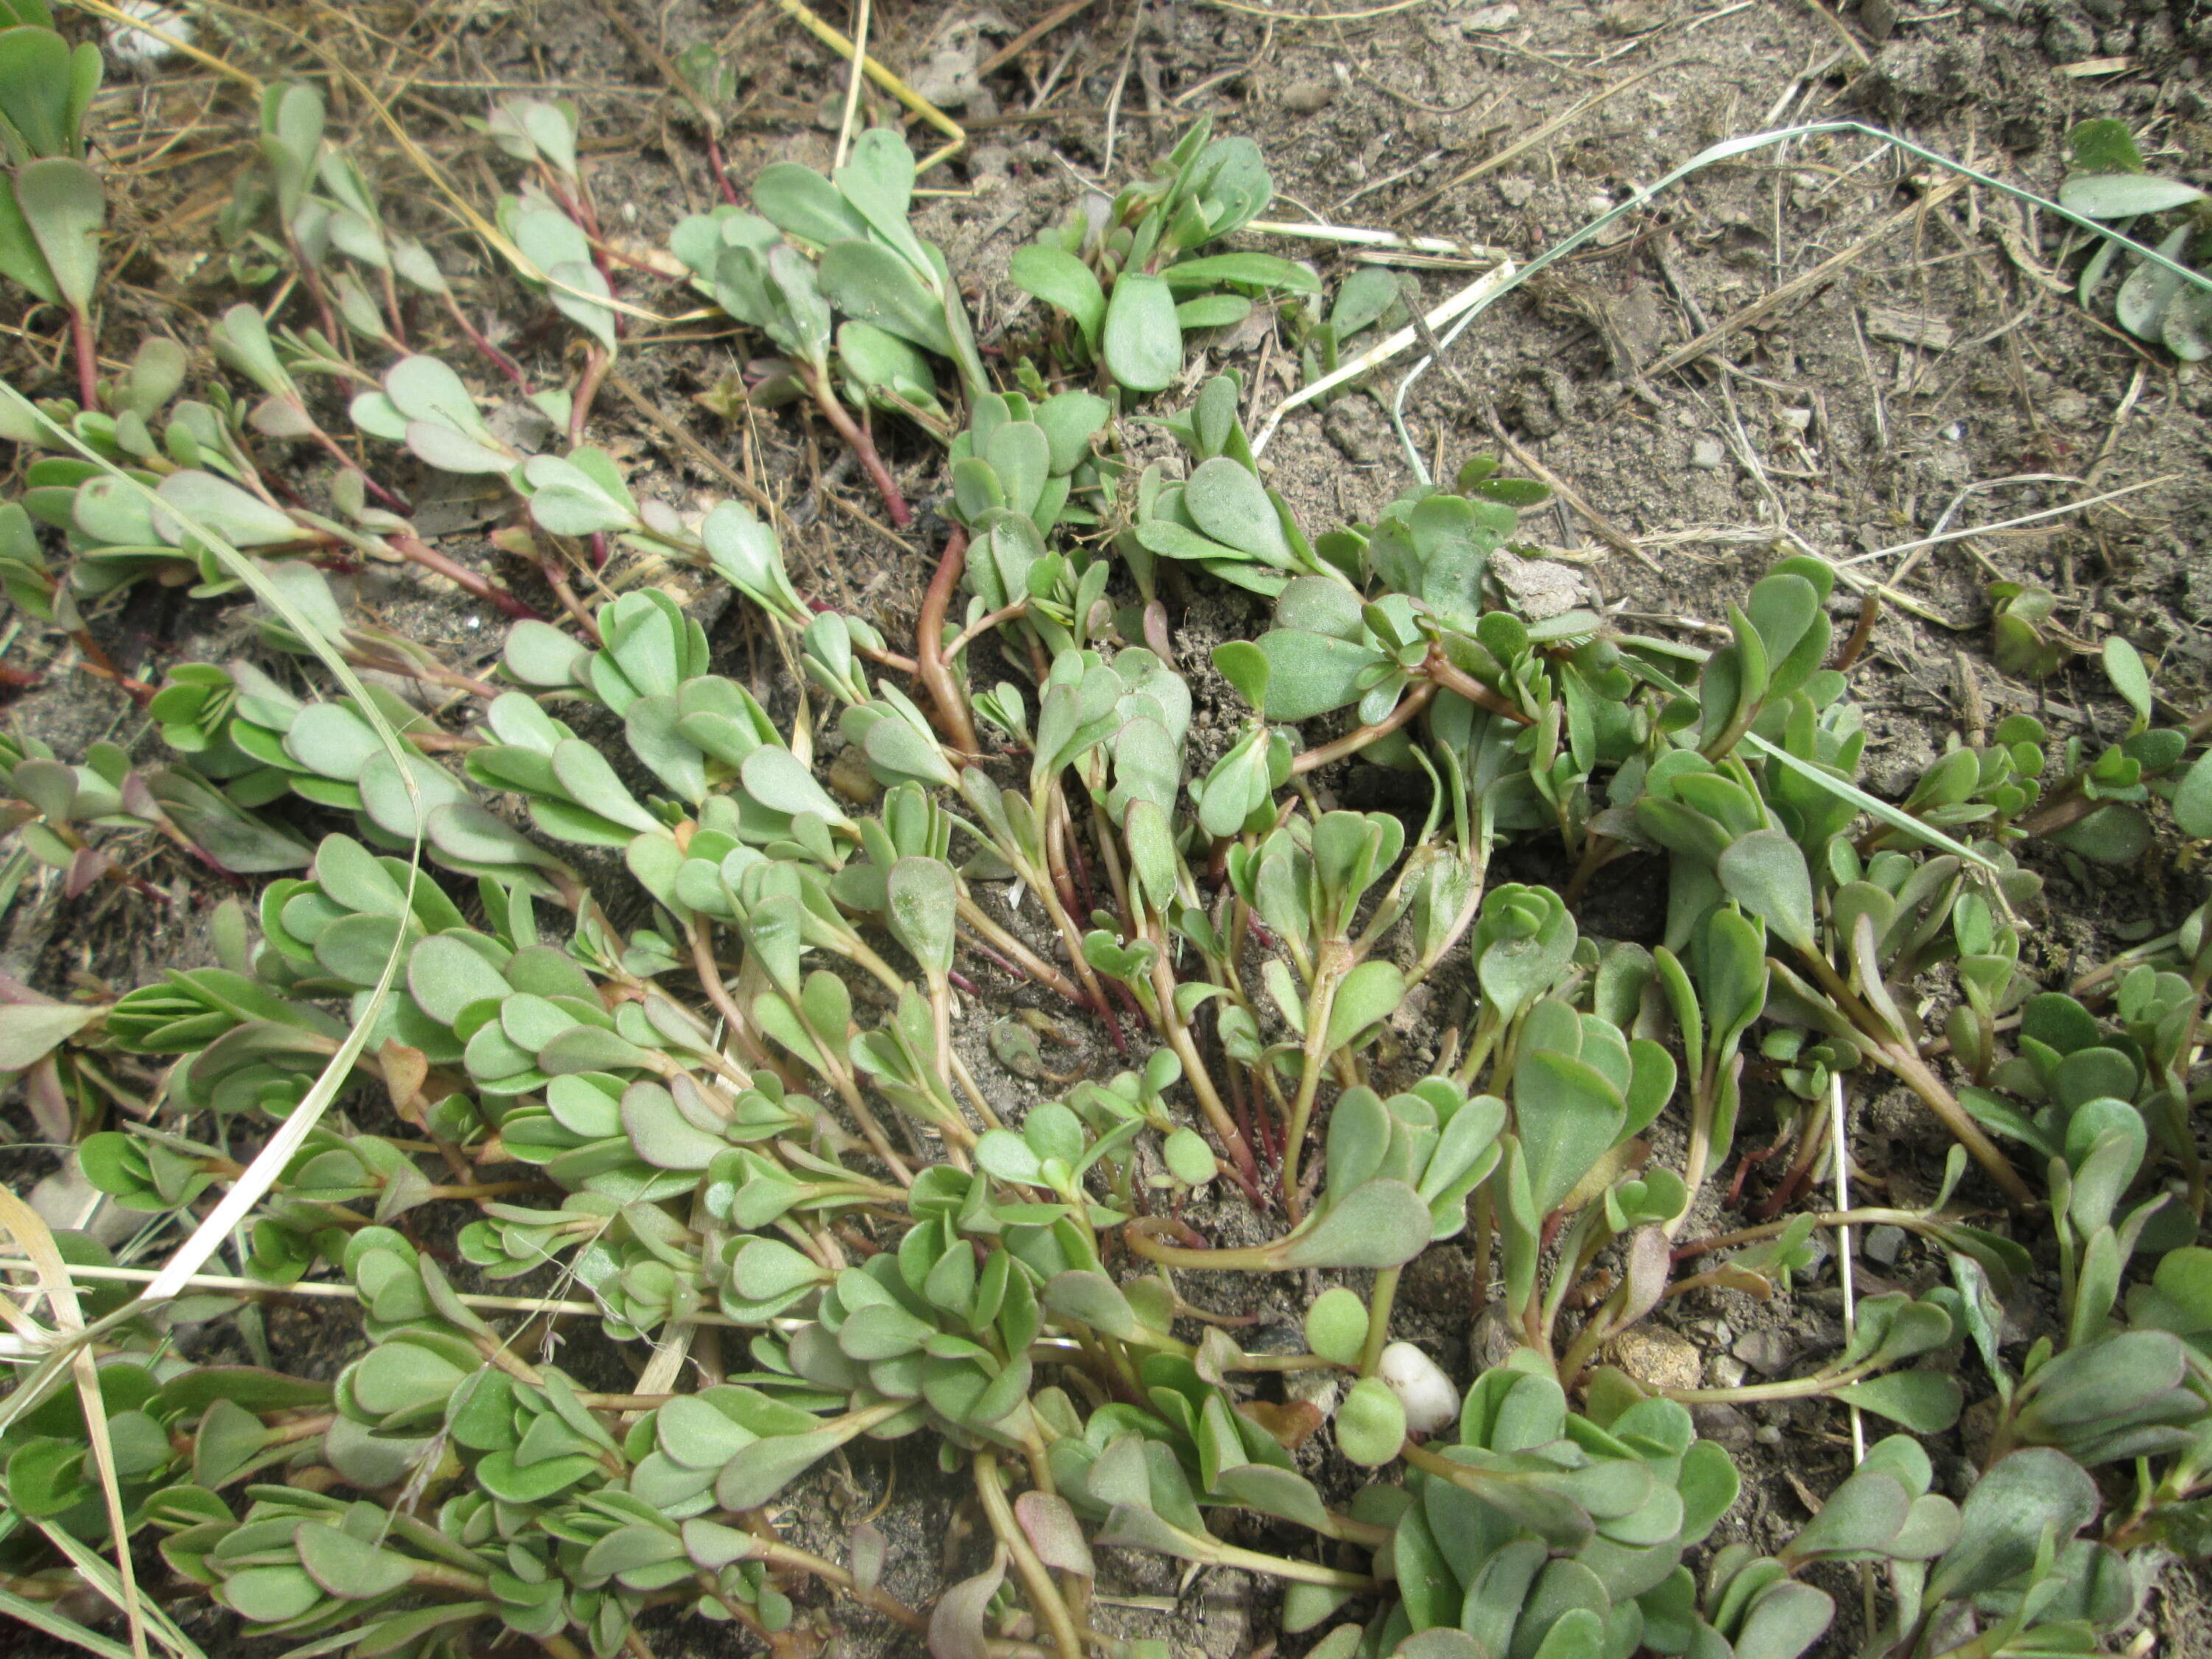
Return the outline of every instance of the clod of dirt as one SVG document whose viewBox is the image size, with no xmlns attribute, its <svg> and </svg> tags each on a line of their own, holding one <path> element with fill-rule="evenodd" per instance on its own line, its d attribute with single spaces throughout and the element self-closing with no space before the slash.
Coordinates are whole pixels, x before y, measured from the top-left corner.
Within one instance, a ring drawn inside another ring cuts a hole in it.
<svg viewBox="0 0 2212 1659">
<path fill-rule="evenodd" d="M 1340 400 L 1328 410 L 1322 420 L 1323 433 L 1344 457 L 1357 465 L 1371 465 L 1382 461 L 1389 451 L 1391 433 L 1381 411 L 1367 398 L 1357 396 Z"/>
<path fill-rule="evenodd" d="M 968 111 L 979 116 L 996 113 L 996 100 L 981 85 L 978 69 L 985 52 L 984 34 L 1008 35 L 1014 28 L 998 11 L 985 9 L 948 14 L 933 32 L 926 48 L 929 55 L 910 79 L 915 90 L 941 108 Z"/>
<path fill-rule="evenodd" d="M 2045 53 L 2055 62 L 2069 64 L 2094 55 L 2097 45 L 2097 35 L 2086 19 L 2077 14 L 2062 10 L 2053 12 L 2046 21 L 2040 38 Z"/>
<path fill-rule="evenodd" d="M 1702 1358 L 1697 1346 L 1675 1333 L 1659 1328 L 1626 1331 L 1607 1346 L 1605 1357 L 1639 1385 L 1656 1389 L 1695 1389 L 1702 1383 Z"/>
<path fill-rule="evenodd" d="M 1282 93 L 1279 101 L 1285 110 L 1295 114 L 1314 114 L 1327 107 L 1337 96 L 1338 88 L 1335 81 L 1327 78 L 1316 77 L 1291 82 Z"/>
<path fill-rule="evenodd" d="M 1651 0 L 1620 0 L 1619 3 L 1607 7 L 1602 15 L 1601 26 L 1606 33 L 1617 36 L 1630 37 L 1650 32 L 1668 21 L 1668 8 Z"/>
<path fill-rule="evenodd" d="M 1525 560 L 1502 550 L 1492 556 L 1489 571 L 1531 622 L 1558 616 L 1589 602 L 1591 594 L 1581 572 L 1555 560 Z"/>
</svg>

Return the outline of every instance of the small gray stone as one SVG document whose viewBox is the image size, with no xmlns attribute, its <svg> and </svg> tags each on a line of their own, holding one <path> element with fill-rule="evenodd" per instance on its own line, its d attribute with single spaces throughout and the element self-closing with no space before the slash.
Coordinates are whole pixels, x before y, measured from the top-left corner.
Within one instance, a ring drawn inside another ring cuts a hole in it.
<svg viewBox="0 0 2212 1659">
<path fill-rule="evenodd" d="M 62 1168 L 35 1183 L 28 1197 L 30 1206 L 52 1231 L 84 1231 L 106 1246 L 118 1245 L 137 1230 L 137 1218 L 115 1204 L 92 1185 L 74 1151 Z"/>
<path fill-rule="evenodd" d="M 1899 15 L 1892 0 L 1863 0 L 1858 12 L 1860 25 L 1871 40 L 1880 42 L 1887 40 L 1894 30 Z"/>
<path fill-rule="evenodd" d="M 1738 1358 L 1765 1376 L 1775 1376 L 1787 1369 L 1796 1354 L 1796 1345 L 1781 1331 L 1765 1328 L 1747 1332 L 1735 1343 L 1730 1352 Z"/>
<path fill-rule="evenodd" d="M 1535 188 L 1535 180 L 1523 174 L 1508 174 L 1496 180 L 1495 186 L 1499 195 L 1508 206 L 1517 209 L 1525 206 L 1533 197 Z"/>
<path fill-rule="evenodd" d="M 1710 437 L 1701 437 L 1693 443 L 1689 458 L 1689 465 L 1698 470 L 1714 471 L 1721 470 L 1725 464 L 1725 453 L 1719 440 Z"/>
<path fill-rule="evenodd" d="M 1759 1444 L 1771 1447 L 1781 1443 L 1782 1436 L 1779 1428 L 1771 1424 L 1759 1425 L 1753 1431 L 1753 1439 Z"/>
<path fill-rule="evenodd" d="M 1703 1403 L 1690 1407 L 1694 1426 L 1701 1437 L 1714 1441 L 1732 1453 L 1744 1450 L 1753 1442 L 1753 1427 L 1742 1413 L 1735 1407 L 1722 1403 Z"/>
<path fill-rule="evenodd" d="M 1705 1371 L 1709 1385 L 1716 1388 L 1732 1389 L 1741 1387 L 1745 1381 L 1747 1371 L 1743 1363 L 1727 1355 L 1718 1355 L 1709 1359 L 1706 1364 Z"/>
<path fill-rule="evenodd" d="M 1898 1226 L 1884 1224 L 1870 1228 L 1865 1235 L 1863 1249 L 1867 1257 L 1885 1267 L 1894 1267 L 1906 1238 L 1904 1231 Z"/>
<path fill-rule="evenodd" d="M 1315 78 L 1293 82 L 1283 91 L 1280 101 L 1285 110 L 1297 114 L 1314 114 L 1327 107 L 1335 98 L 1338 89 L 1336 82 L 1332 79 Z"/>
<path fill-rule="evenodd" d="M 1499 3 L 1478 7 L 1460 16 L 1456 21 L 1462 33 L 1469 34 L 1499 33 L 1513 26 L 1520 18 L 1520 6 L 1511 3 Z"/>
</svg>

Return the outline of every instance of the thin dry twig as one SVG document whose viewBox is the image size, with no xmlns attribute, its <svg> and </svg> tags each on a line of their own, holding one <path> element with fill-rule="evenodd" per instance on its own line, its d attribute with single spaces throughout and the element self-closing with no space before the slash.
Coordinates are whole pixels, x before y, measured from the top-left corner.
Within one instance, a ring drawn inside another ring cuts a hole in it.
<svg viewBox="0 0 2212 1659">
<path fill-rule="evenodd" d="M 1689 342 L 1645 366 L 1644 373 L 1650 377 L 1674 371 L 1704 356 L 1736 331 L 1759 324 L 1819 288 L 1872 250 L 1890 234 L 1958 194 L 1969 181 L 1954 177 L 1936 186 L 1920 200 L 1898 211 L 1867 234 L 1830 258 L 1741 308 Z"/>
<path fill-rule="evenodd" d="M 1405 204 L 1393 216 L 1401 221 L 1449 192 L 1504 167 L 1547 141 L 1586 113 L 1650 77 L 1665 65 L 1653 64 L 1610 86 L 1594 91 L 1560 113 L 1534 128 L 1518 140 Z"/>
</svg>

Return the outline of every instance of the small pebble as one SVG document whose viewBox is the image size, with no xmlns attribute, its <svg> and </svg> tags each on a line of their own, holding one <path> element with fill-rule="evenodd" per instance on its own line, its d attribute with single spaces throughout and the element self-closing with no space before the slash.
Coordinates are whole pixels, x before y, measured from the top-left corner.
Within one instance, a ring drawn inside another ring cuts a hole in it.
<svg viewBox="0 0 2212 1659">
<path fill-rule="evenodd" d="M 1694 469 L 1717 472 L 1725 464 L 1724 452 L 1718 439 L 1704 437 L 1696 441 L 1692 448 L 1688 463 Z"/>
<path fill-rule="evenodd" d="M 1659 1327 L 1625 1331 L 1607 1346 L 1605 1357 L 1639 1385 L 1653 1389 L 1685 1389 L 1696 1387 L 1703 1368 L 1697 1347 L 1678 1334 Z"/>
<path fill-rule="evenodd" d="M 1732 1453 L 1746 1449 L 1753 1441 L 1753 1429 L 1748 1419 L 1736 1407 L 1723 1403 L 1701 1403 L 1690 1407 L 1694 1425 L 1700 1437 L 1716 1442 Z"/>
<path fill-rule="evenodd" d="M 1432 1433 L 1458 1416 L 1461 1401 L 1456 1388 L 1430 1356 L 1413 1343 L 1400 1340 L 1385 1346 L 1379 1358 L 1377 1373 L 1399 1400 L 1404 1410 L 1407 1432 L 1423 1435 Z"/>
<path fill-rule="evenodd" d="M 1462 32 L 1469 34 L 1503 32 L 1520 20 L 1520 9 L 1517 4 L 1502 3 L 1478 7 L 1457 19 Z"/>
<path fill-rule="evenodd" d="M 113 1203 L 92 1185 L 75 1152 L 61 1169 L 37 1182 L 29 1195 L 29 1206 L 55 1231 L 82 1231 L 112 1248 L 136 1231 L 138 1218 Z"/>
<path fill-rule="evenodd" d="M 1534 180 L 1524 175 L 1515 174 L 1501 177 L 1496 182 L 1496 189 L 1507 205 L 1516 209 L 1525 206 L 1532 198 L 1535 188 Z"/>
<path fill-rule="evenodd" d="M 1897 1226 L 1886 1224 L 1871 1227 L 1864 1237 L 1863 1251 L 1868 1258 L 1886 1267 L 1894 1267 L 1906 1238 L 1904 1231 Z"/>
<path fill-rule="evenodd" d="M 1734 1344 L 1731 1351 L 1735 1357 L 1766 1376 L 1775 1376 L 1788 1368 L 1796 1352 L 1795 1344 L 1780 1331 L 1770 1328 L 1749 1331 Z"/>
<path fill-rule="evenodd" d="M 1779 1428 L 1771 1424 L 1760 1425 L 1754 1429 L 1753 1437 L 1758 1443 L 1770 1447 L 1780 1444 L 1782 1437 Z"/>
<path fill-rule="evenodd" d="M 1334 81 L 1322 77 L 1293 82 L 1285 88 L 1280 100 L 1284 109 L 1296 114 L 1313 114 L 1327 107 L 1334 100 L 1338 88 Z"/>
<path fill-rule="evenodd" d="M 1743 1363 L 1727 1355 L 1720 1355 L 1709 1359 L 1706 1367 L 1706 1374 L 1710 1386 L 1726 1389 L 1734 1389 L 1743 1385 L 1747 1374 L 1747 1369 Z"/>
<path fill-rule="evenodd" d="M 196 27 L 179 11 L 156 0 L 124 0 L 117 9 L 131 21 L 112 20 L 105 27 L 105 46 L 110 61 L 128 74 L 149 73 L 175 55 L 171 40 L 189 46 L 194 43 Z M 149 30 L 156 30 L 169 39 L 163 40 Z"/>
</svg>

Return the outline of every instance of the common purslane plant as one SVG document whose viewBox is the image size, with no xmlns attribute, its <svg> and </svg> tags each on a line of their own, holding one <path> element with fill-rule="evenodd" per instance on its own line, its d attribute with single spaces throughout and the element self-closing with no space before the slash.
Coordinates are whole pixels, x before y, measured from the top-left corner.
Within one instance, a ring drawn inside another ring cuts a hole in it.
<svg viewBox="0 0 2212 1659">
<path fill-rule="evenodd" d="M 211 331 L 228 381 L 181 403 L 182 361 L 156 348 L 72 406 L 0 395 L 0 430 L 44 450 L 0 524 L 10 596 L 37 620 L 81 633 L 78 605 L 146 577 L 282 598 L 263 661 L 181 665 L 141 694 L 173 762 L 6 750 L 7 827 L 70 886 L 146 886 L 121 854 L 153 835 L 262 889 L 215 912 L 216 963 L 65 1003 L 0 983 L 0 1060 L 100 1192 L 158 1225 L 253 1182 L 234 1275 L 204 1279 L 197 1317 L 313 1288 L 357 1304 L 366 1345 L 329 1383 L 188 1360 L 90 1237 L 57 1238 L 103 1324 L 88 1396 L 53 1359 L 0 1404 L 8 1595 L 59 1599 L 72 1544 L 147 1528 L 169 1573 L 298 1652 L 445 1656 L 518 1637 L 560 1658 L 651 1650 L 640 1620 L 665 1607 L 736 1626 L 794 1659 L 847 1617 L 888 1620 L 946 1659 L 1158 1656 L 1098 1614 L 1102 1551 L 1136 1550 L 1279 1581 L 1283 1625 L 1332 1659 L 1796 1659 L 1831 1627 L 1830 1562 L 1882 1569 L 1869 1655 L 2085 1653 L 2135 1615 L 2149 1549 L 2212 1550 L 2212 1255 L 2200 1247 L 2193 1042 L 2212 962 L 2203 915 L 2063 994 L 2034 982 L 2024 844 L 2063 828 L 2094 853 L 2112 805 L 2203 828 L 2212 781 L 2131 650 L 2105 657 L 2136 726 L 2108 757 L 2046 756 L 2038 725 L 2013 720 L 1936 759 L 1899 804 L 1857 789 L 1865 729 L 1834 653 L 1826 563 L 1785 558 L 1752 585 L 1715 650 L 1620 630 L 1522 534 L 1545 491 L 1481 457 L 1356 526 L 1304 527 L 1255 459 L 1228 373 L 1163 416 L 1188 464 L 1124 462 L 1116 407 L 1181 378 L 1182 329 L 1238 321 L 1250 293 L 1306 293 L 1311 273 L 1255 252 L 1202 252 L 1261 212 L 1269 187 L 1249 140 L 1188 135 L 1159 177 L 1018 259 L 1016 279 L 1065 313 L 1036 363 L 994 385 L 945 261 L 908 224 L 914 165 L 894 132 L 865 134 L 833 179 L 787 163 L 673 238 L 696 285 L 775 353 L 774 364 L 854 446 L 896 520 L 907 511 L 869 422 L 894 410 L 945 441 L 948 538 L 906 657 L 872 624 L 801 596 L 774 526 L 732 500 L 676 507 L 640 492 L 583 425 L 617 347 L 614 284 L 566 110 L 511 101 L 486 126 L 527 177 L 500 217 L 541 298 L 581 333 L 578 378 L 495 428 L 458 369 L 416 345 L 396 282 L 451 300 L 325 139 L 314 94 L 276 88 L 264 108 L 265 175 L 233 215 L 241 259 L 295 268 L 324 326 L 292 331 L 241 306 Z M 535 561 L 562 617 L 516 616 L 490 681 L 362 622 L 318 566 L 356 553 L 447 571 L 390 488 L 324 426 L 326 380 L 378 461 L 495 482 L 504 549 Z M 1948 1272 L 1857 1299 L 1845 1341 L 1770 1382 L 1699 1389 L 1635 1380 L 1620 1340 L 1672 1299 L 1722 1290 L 1784 1297 L 1827 1230 L 1879 1223 L 1906 1229 Z M 915 1436 L 971 1489 L 989 1563 L 920 1608 L 886 1590 L 881 1533 L 793 1542 L 774 1509 L 833 1455 Z M 1899 1425 L 1772 1553 L 1721 1545 L 1740 1478 L 1692 1406 L 1827 1401 Z M 1844 1078 L 1889 1073 L 1959 1141 L 1931 1201 L 1832 1214 L 1806 1209 Z M 1396 1331 L 1402 1274 L 1435 1244 L 1462 1238 L 1509 1358 L 1455 1379 Z M 681 562 L 742 595 L 793 672 L 775 694 L 723 674 L 706 628 L 660 587 L 576 593 L 600 556 Z M 1258 595 L 1270 618 L 1208 664 L 1246 712 L 1206 746 L 1169 602 L 1200 576 Z M 2063 1329 L 2013 1360 L 1997 1331 L 2032 1255 L 1972 1203 L 2044 1212 L 2060 1254 Z M 1593 938 L 1577 916 L 1589 884 L 1631 860 L 1667 896 L 1651 944 Z M 1977 1374 L 1995 1391 L 1983 1476 L 1954 1503 L 1915 1437 L 1950 1431 Z M 1297 1329 L 1249 1331 L 1205 1311 L 1208 1273 L 1298 1285 Z M 1356 761 L 1426 784 L 1423 812 L 1324 805 L 1316 775 Z M 247 433 L 337 459 L 326 513 L 276 491 Z M 633 1389 L 598 1392 L 550 1334 L 575 1323 L 641 1361 Z M 1691 1218 L 1778 1156 L 1758 1224 L 1686 1239 Z M 1094 1033 L 1112 1076 L 1051 1072 L 1037 1045 L 1063 1024 Z M 1738 1149 L 1747 1102 L 1775 1107 L 1771 1146 Z M 1289 1405 L 1262 1389 L 1287 1372 L 1327 1385 Z M 380 674 L 329 690 L 305 658 Z M 981 1061 L 1049 1085 L 1027 1102 Z"/>
</svg>

